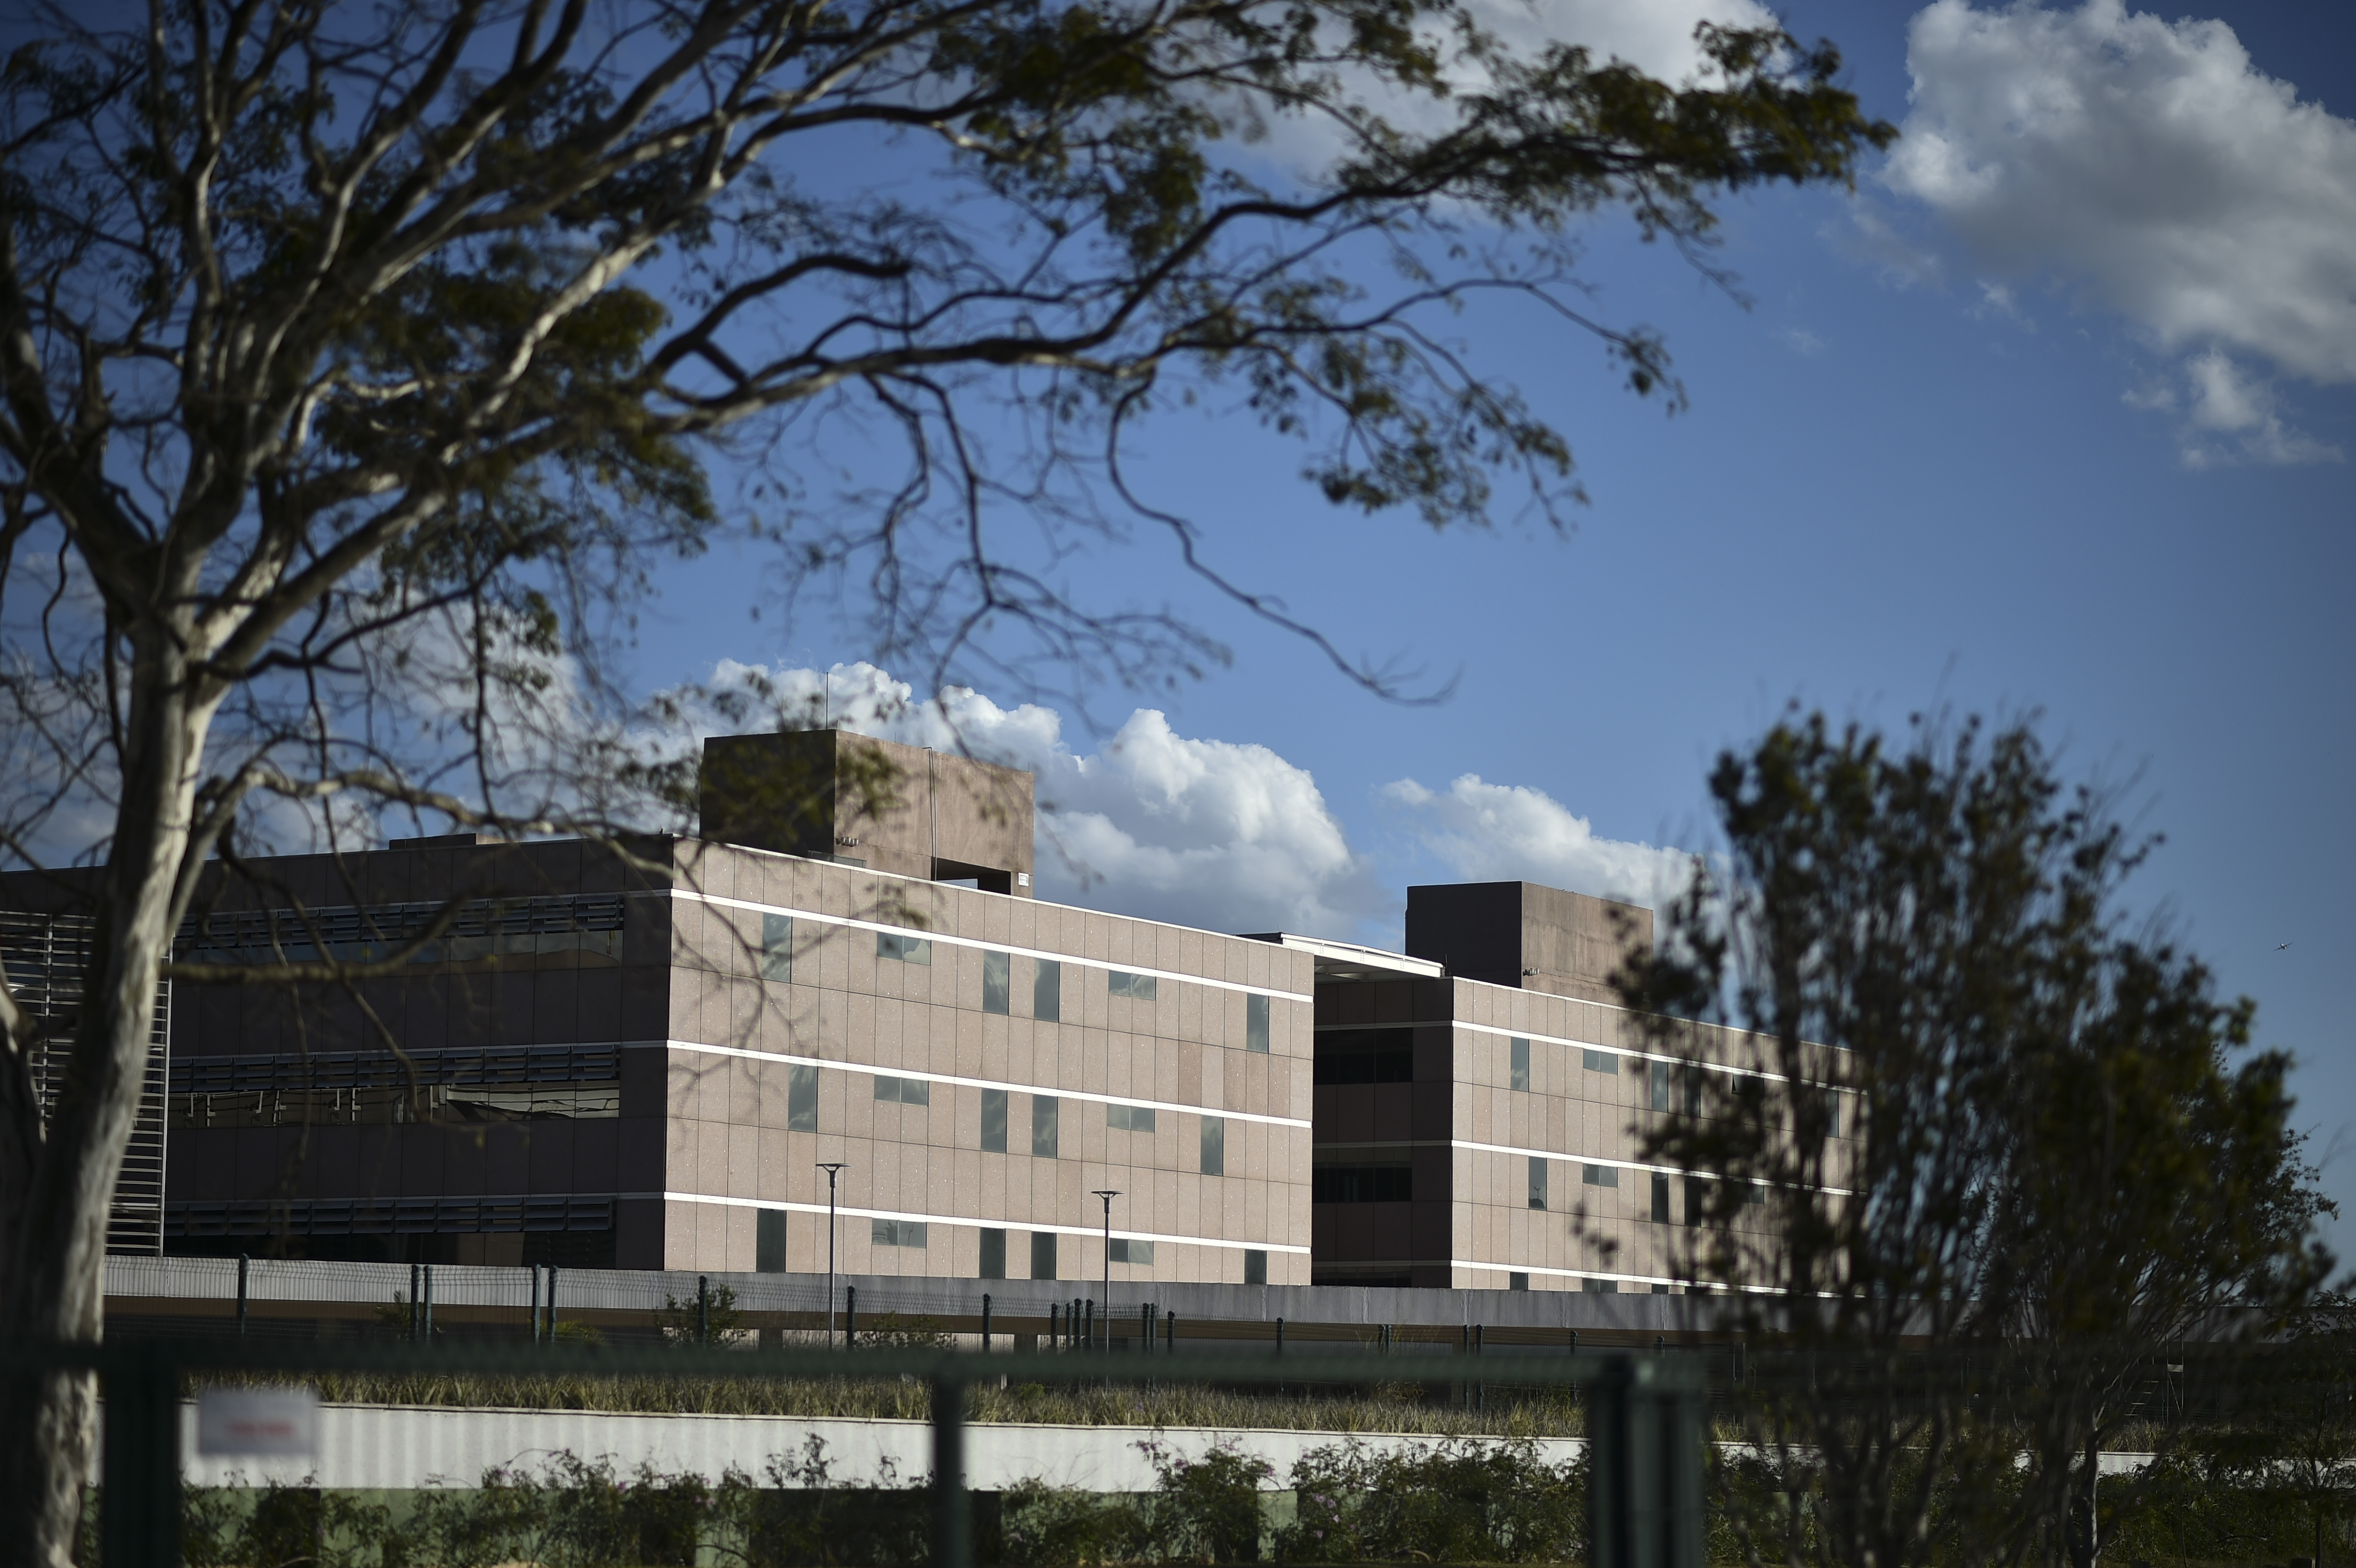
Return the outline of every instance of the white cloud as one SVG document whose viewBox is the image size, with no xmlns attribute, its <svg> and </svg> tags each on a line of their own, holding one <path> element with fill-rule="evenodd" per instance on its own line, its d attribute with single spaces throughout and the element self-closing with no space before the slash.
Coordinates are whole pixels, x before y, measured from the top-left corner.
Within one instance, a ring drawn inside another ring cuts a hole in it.
<svg viewBox="0 0 2356 1568">
<path fill-rule="evenodd" d="M 2167 349 L 2193 353 L 2223 348 L 2319 383 L 2356 379 L 2356 124 L 2297 99 L 2295 87 L 2260 72 L 2225 23 L 2129 13 L 2120 0 L 2091 0 L 2071 11 L 2025 3 L 1984 11 L 1963 0 L 1935 0 L 1910 24 L 1912 106 L 1884 176 L 1890 186 L 1933 207 L 1987 268 L 2001 273 L 2059 272 L 2143 326 Z M 2302 439 L 2286 433 L 2277 461 L 2292 461 Z"/>
<path fill-rule="evenodd" d="M 867 664 L 776 671 L 723 661 L 712 684 L 731 688 L 764 681 L 788 709 L 903 743 L 958 749 L 1033 772 L 1039 801 L 1035 873 L 1040 897 L 1177 923 L 1228 932 L 1280 930 L 1346 938 L 1398 905 L 1331 812 L 1312 774 L 1264 746 L 1182 737 L 1159 710 L 1141 709 L 1096 752 L 1076 752 L 1064 738 L 1061 714 L 1033 703 L 1007 709 L 975 692 L 952 688 L 938 703 L 917 700 L 910 686 Z"/>
<path fill-rule="evenodd" d="M 1775 335 L 1791 349 L 1804 357 L 1813 357 L 1821 354 L 1826 347 L 1824 340 L 1815 333 L 1805 328 L 1794 327 L 1782 330 Z"/>
<path fill-rule="evenodd" d="M 2250 377 L 2222 351 L 2212 349 L 2190 360 L 2185 368 L 2190 392 L 2190 411 L 2182 434 L 2182 453 L 2187 464 L 2198 468 L 2244 462 L 2280 464 L 2343 460 L 2340 449 L 2286 426 L 2277 412 L 2272 386 Z"/>
<path fill-rule="evenodd" d="M 1680 84 L 1695 78 L 1705 62 L 1694 40 L 1697 25 L 1706 21 L 1734 27 L 1768 28 L 1778 26 L 1774 12 L 1756 0 L 1471 0 L 1470 8 L 1473 17 L 1511 45 L 1528 50 L 1556 41 L 1585 45 L 1598 62 L 1616 58 L 1662 80 Z"/>
<path fill-rule="evenodd" d="M 1441 795 L 1409 778 L 1386 786 L 1382 797 L 1402 814 L 1423 846 L 1467 880 L 1525 880 L 1654 907 L 1682 889 L 1688 879 L 1691 857 L 1676 849 L 1598 837 L 1590 823 L 1539 790 L 1491 784 L 1471 773 L 1458 777 Z"/>
</svg>

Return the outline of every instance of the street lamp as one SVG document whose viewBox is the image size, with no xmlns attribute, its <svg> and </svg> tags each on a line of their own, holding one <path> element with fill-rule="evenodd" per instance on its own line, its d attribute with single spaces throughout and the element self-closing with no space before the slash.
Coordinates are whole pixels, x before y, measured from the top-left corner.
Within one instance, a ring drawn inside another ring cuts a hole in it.
<svg viewBox="0 0 2356 1568">
<path fill-rule="evenodd" d="M 835 1326 L 835 1306 L 837 1283 L 836 1249 L 837 1219 L 836 1214 L 837 1185 L 838 1173 L 846 1167 L 846 1162 L 818 1162 L 817 1168 L 825 1171 L 829 1180 L 829 1204 L 830 1224 L 829 1245 L 829 1280 L 827 1311 L 827 1329 L 830 1344 Z"/>
<path fill-rule="evenodd" d="M 1104 1348 L 1108 1353 L 1109 1346 L 1111 1316 L 1110 1307 L 1110 1261 L 1109 1210 L 1111 1200 L 1121 1194 L 1118 1189 L 1097 1189 L 1093 1194 L 1102 1200 L 1104 1214 L 1104 1290 L 1103 1311 L 1105 1341 Z"/>
</svg>

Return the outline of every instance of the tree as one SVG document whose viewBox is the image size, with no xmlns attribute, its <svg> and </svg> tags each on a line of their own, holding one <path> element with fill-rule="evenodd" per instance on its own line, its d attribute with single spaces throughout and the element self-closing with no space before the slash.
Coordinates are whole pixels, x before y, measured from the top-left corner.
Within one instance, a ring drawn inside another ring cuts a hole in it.
<svg viewBox="0 0 2356 1568">
<path fill-rule="evenodd" d="M 19 865 L 87 864 L 65 889 L 97 923 L 60 1100 L 44 1126 L 28 1072 L 42 1020 L 0 993 L 0 1331 L 22 1339 L 96 1338 L 102 1242 L 156 983 L 350 985 L 373 958 L 220 967 L 173 958 L 172 935 L 208 879 L 266 877 L 246 853 L 274 832 L 367 843 L 391 814 L 509 834 L 579 832 L 614 849 L 680 790 L 624 729 L 597 657 L 661 563 L 734 527 L 778 539 L 789 581 L 866 572 L 877 653 L 948 671 L 1000 654 L 1152 677 L 1217 651 L 1179 620 L 1076 604 L 1002 544 L 1009 514 L 1055 540 L 1143 517 L 1205 571 L 1192 525 L 1146 507 L 1120 471 L 1124 436 L 1155 405 L 1232 388 L 1241 413 L 1311 443 L 1307 476 L 1338 507 L 1412 508 L 1435 526 L 1484 520 L 1505 475 L 1549 517 L 1576 493 L 1567 442 L 1435 332 L 1437 315 L 1483 291 L 1504 291 L 1598 333 L 1637 391 L 1676 393 L 1657 338 L 1578 315 L 1566 291 L 1580 221 L 1610 207 L 1705 263 L 1715 196 L 1771 181 L 1838 182 L 1891 133 L 1837 85 L 1837 57 L 1775 34 L 1706 30 L 1707 78 L 1676 90 L 1569 45 L 1510 54 L 1460 0 L 446 0 L 385 7 L 157 0 L 122 19 L 54 5 L 0 75 L 0 624 L 6 627 L 7 852 Z M 64 1561 L 91 1424 L 87 1384 L 61 1376 L 10 1383 L 0 1415 L 0 1562 Z M 834 507 L 801 464 L 863 418 L 904 443 L 895 479 Z M 752 460 L 768 483 L 735 507 L 709 478 L 714 453 Z M 865 177 L 862 158 L 937 182 L 921 206 Z M 1287 164 L 1244 144 L 1272 124 L 1315 150 Z"/>
<path fill-rule="evenodd" d="M 1728 843 L 1722 875 L 1700 872 L 1621 983 L 1660 1041 L 1688 1053 L 1689 1110 L 1647 1133 L 1650 1155 L 1681 1166 L 1702 1203 L 1683 1264 L 1690 1278 L 1738 1290 L 1732 1311 L 1772 1347 L 1752 1414 L 1780 1503 L 1749 1520 L 1763 1552 L 1839 1563 L 2007 1563 L 2060 1545 L 2072 1499 L 2090 1496 L 2099 1441 L 2126 1414 L 2139 1371 L 2169 1339 L 2232 1329 L 2231 1312 L 2285 1308 L 2316 1287 L 2328 1263 L 2311 1234 L 2322 1203 L 2298 1155 L 2280 1051 L 2230 1058 L 2249 1043 L 2250 1003 L 2221 1004 L 2198 961 L 2126 931 L 2116 894 L 2139 857 L 2089 790 L 2065 791 L 2031 729 L 1922 725 L 1905 751 L 1815 715 L 1778 725 L 1746 752 L 1722 755 L 1709 781 Z M 1704 1068 L 1690 1019 L 1733 1029 L 1735 1071 Z"/>
</svg>

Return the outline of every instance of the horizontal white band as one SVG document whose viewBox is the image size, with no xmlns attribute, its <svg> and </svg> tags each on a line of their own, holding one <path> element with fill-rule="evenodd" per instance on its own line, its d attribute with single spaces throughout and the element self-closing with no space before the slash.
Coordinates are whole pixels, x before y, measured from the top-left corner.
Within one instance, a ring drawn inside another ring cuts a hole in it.
<svg viewBox="0 0 2356 1568">
<path fill-rule="evenodd" d="M 841 1206 L 832 1211 L 841 1217 L 880 1219 L 989 1229 L 1017 1230 L 1102 1238 L 1106 1233 L 1104 1226 L 1066 1225 L 1009 1220 L 990 1220 Z M 663 1200 L 824 1215 L 830 1211 L 826 1204 L 746 1199 L 671 1191 L 617 1194 L 620 1200 L 659 1198 Z M 1135 1240 L 1241 1250 L 1255 1250 L 1306 1255 L 1312 1250 L 1305 1246 L 1134 1231 L 1114 1227 L 1110 1233 L 1113 1240 Z"/>
<path fill-rule="evenodd" d="M 1312 1126 L 1310 1120 L 1218 1109 L 1172 1102 L 1108 1095 L 1102 1093 L 853 1062 L 817 1057 L 672 1040 L 663 1042 L 673 1050 L 813 1066 L 855 1073 L 989 1089 L 1005 1089 L 1054 1098 L 1109 1104 L 1120 1104 L 1302 1129 Z"/>
<path fill-rule="evenodd" d="M 763 913 L 774 913 L 840 927 L 919 939 L 949 945 L 1025 956 L 1099 970 L 1138 975 L 1213 988 L 1308 1002 L 1312 995 L 1142 966 L 935 933 L 926 929 L 833 915 L 673 888 L 668 896 L 714 906 Z M 1248 940 L 1207 932 L 1198 933 L 1220 941 Z M 1293 951 L 1262 944 L 1279 954 Z"/>
</svg>

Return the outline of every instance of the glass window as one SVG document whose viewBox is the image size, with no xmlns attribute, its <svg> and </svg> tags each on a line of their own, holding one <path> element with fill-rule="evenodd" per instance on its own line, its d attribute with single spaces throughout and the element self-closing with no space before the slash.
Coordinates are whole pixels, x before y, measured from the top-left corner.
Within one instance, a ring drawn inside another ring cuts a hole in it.
<svg viewBox="0 0 2356 1568">
<path fill-rule="evenodd" d="M 756 1212 L 756 1244 L 755 1271 L 764 1274 L 781 1274 L 787 1272 L 787 1212 L 782 1210 L 761 1210 Z"/>
<path fill-rule="evenodd" d="M 916 1105 L 929 1105 L 929 1082 L 878 1074 L 874 1079 L 874 1098 L 880 1102 Z"/>
<path fill-rule="evenodd" d="M 1838 1137 L 1842 1136 L 1842 1095 L 1837 1090 L 1826 1090 L 1826 1094 L 1828 1136 Z"/>
<path fill-rule="evenodd" d="M 1582 1184 L 1606 1188 L 1616 1188 L 1619 1184 L 1619 1169 L 1614 1167 L 1583 1163 L 1581 1169 Z"/>
<path fill-rule="evenodd" d="M 1200 1143 L 1202 1174 L 1216 1176 L 1224 1174 L 1225 1120 L 1221 1117 L 1206 1115 L 1202 1118 Z"/>
<path fill-rule="evenodd" d="M 1110 1243 L 1109 1259 L 1112 1263 L 1151 1266 L 1154 1260 L 1154 1243 L 1151 1241 L 1133 1239 L 1115 1238 Z"/>
<path fill-rule="evenodd" d="M 1270 998 L 1263 995 L 1251 995 L 1247 997 L 1246 1048 L 1248 1051 L 1265 1053 L 1270 1051 Z"/>
<path fill-rule="evenodd" d="M 926 1248 L 928 1242 L 928 1224 L 923 1221 L 874 1219 L 872 1222 L 872 1242 L 877 1245 L 920 1249 Z"/>
<path fill-rule="evenodd" d="M 1515 1037 L 1511 1039 L 1509 1050 L 1509 1087 L 1515 1091 L 1527 1091 L 1530 1087 L 1530 1041 L 1525 1038 Z"/>
<path fill-rule="evenodd" d="M 1056 1097 L 1034 1094 L 1032 1099 L 1032 1153 L 1034 1157 L 1057 1158 L 1059 1140 L 1059 1103 Z"/>
<path fill-rule="evenodd" d="M 985 1279 L 1003 1280 L 1006 1276 L 1006 1230 L 997 1228 L 984 1228 L 980 1230 L 980 1276 Z"/>
<path fill-rule="evenodd" d="M 1533 1156 L 1528 1158 L 1527 1187 L 1527 1207 L 1532 1210 L 1543 1211 L 1548 1208 L 1548 1163 L 1544 1157 Z"/>
<path fill-rule="evenodd" d="M 1382 1164 L 1330 1164 L 1312 1167 L 1312 1201 L 1320 1203 L 1348 1203 L 1408 1201 L 1412 1200 L 1412 1166 L 1403 1163 Z"/>
<path fill-rule="evenodd" d="M 1604 1279 L 1590 1276 L 1583 1281 L 1583 1289 L 1586 1293 L 1598 1294 L 1616 1294 L 1618 1290 L 1618 1283 L 1613 1280 Z"/>
<path fill-rule="evenodd" d="M 1582 1048 L 1582 1066 L 1589 1071 L 1609 1075 L 1617 1075 L 1620 1071 L 1620 1060 L 1618 1056 L 1609 1051 Z"/>
<path fill-rule="evenodd" d="M 787 1068 L 787 1130 L 814 1132 L 818 1130 L 819 1071 L 814 1065 L 794 1064 Z"/>
<path fill-rule="evenodd" d="M 1036 961 L 1033 993 L 1033 1018 L 1042 1021 L 1060 1021 L 1061 962 L 1042 958 Z"/>
<path fill-rule="evenodd" d="M 1261 1249 L 1246 1249 L 1244 1255 L 1244 1284 L 1265 1285 L 1268 1282 L 1268 1255 L 1266 1251 Z"/>
<path fill-rule="evenodd" d="M 1669 1112 L 1672 1108 L 1672 1062 L 1655 1061 L 1647 1063 L 1649 1079 L 1650 1108 L 1656 1112 Z"/>
<path fill-rule="evenodd" d="M 1031 1235 L 1030 1278 L 1036 1280 L 1053 1280 L 1057 1278 L 1057 1238 L 1054 1232 L 1033 1232 Z"/>
<path fill-rule="evenodd" d="M 1527 1291 L 1530 1287 L 1529 1281 L 1531 1276 L 1526 1272 L 1509 1272 L 1509 1290 Z"/>
<path fill-rule="evenodd" d="M 1155 1114 L 1152 1108 L 1109 1103 L 1107 1107 L 1107 1122 L 1108 1127 L 1137 1132 L 1152 1132 L 1155 1127 Z"/>
<path fill-rule="evenodd" d="M 985 1013 L 1005 1015 L 1011 1013 L 1011 957 L 1007 953 L 985 951 L 982 956 L 982 1008 Z"/>
<path fill-rule="evenodd" d="M 793 922 L 791 915 L 765 913 L 762 917 L 761 977 L 765 980 L 789 984 L 792 979 Z"/>
<path fill-rule="evenodd" d="M 1671 1223 L 1671 1182 L 1668 1174 L 1656 1172 L 1651 1176 L 1651 1218 L 1654 1222 Z"/>
<path fill-rule="evenodd" d="M 876 955 L 879 959 L 889 959 L 909 964 L 929 965 L 932 962 L 932 942 L 927 939 L 894 933 L 878 932 L 876 937 Z"/>
<path fill-rule="evenodd" d="M 1157 985 L 1155 976 L 1115 970 L 1108 972 L 1108 994 L 1113 997 L 1152 1002 L 1157 997 Z"/>
<path fill-rule="evenodd" d="M 1008 1146 L 1008 1091 L 986 1088 L 981 1091 L 980 1148 L 987 1152 L 1006 1152 Z"/>
<path fill-rule="evenodd" d="M 1763 1206 L 1767 1200 L 1767 1191 L 1764 1186 L 1755 1182 L 1745 1184 L 1743 1188 L 1743 1203 L 1747 1206 Z"/>
<path fill-rule="evenodd" d="M 1686 1223 L 1689 1226 L 1701 1226 L 1708 1217 L 1708 1185 L 1705 1178 L 1688 1176 L 1686 1179 Z"/>
</svg>

